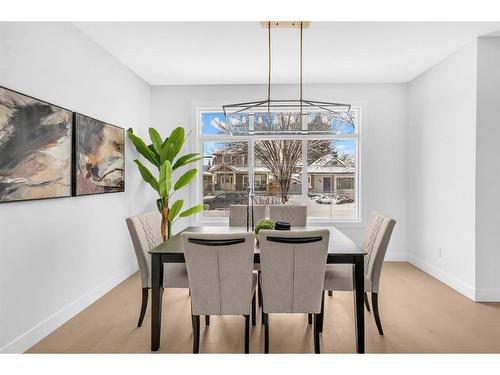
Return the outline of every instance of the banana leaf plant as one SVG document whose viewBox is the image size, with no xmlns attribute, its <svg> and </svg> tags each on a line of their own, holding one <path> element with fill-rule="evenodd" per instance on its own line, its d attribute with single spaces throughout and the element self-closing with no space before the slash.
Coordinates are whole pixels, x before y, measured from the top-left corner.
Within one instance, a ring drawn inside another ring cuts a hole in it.
<svg viewBox="0 0 500 375">
<path fill-rule="evenodd" d="M 176 170 L 201 159 L 200 153 L 190 153 L 179 156 L 181 149 L 187 138 L 183 127 L 178 127 L 172 131 L 169 137 L 163 140 L 158 131 L 153 128 L 149 128 L 149 135 L 152 143 L 148 145 L 140 138 L 133 134 L 132 128 L 128 130 L 128 136 L 138 152 L 157 169 L 156 173 L 151 172 L 139 159 L 133 160 L 137 165 L 142 177 L 158 194 L 157 207 L 161 215 L 161 233 L 164 241 L 172 236 L 172 224 L 180 218 L 188 217 L 203 210 L 203 204 L 198 204 L 182 211 L 184 203 L 183 199 L 178 199 L 173 201 L 172 197 L 177 191 L 186 186 L 192 181 L 197 172 L 196 168 L 189 169 L 180 176 L 176 181 L 172 181 L 172 173 Z"/>
</svg>

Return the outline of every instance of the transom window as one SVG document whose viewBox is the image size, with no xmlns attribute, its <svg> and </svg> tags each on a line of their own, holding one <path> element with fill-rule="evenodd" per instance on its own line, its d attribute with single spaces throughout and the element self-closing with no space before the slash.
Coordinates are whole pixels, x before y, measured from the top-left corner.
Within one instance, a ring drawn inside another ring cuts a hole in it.
<svg viewBox="0 0 500 375">
<path fill-rule="evenodd" d="M 203 157 L 200 167 L 197 199 L 205 205 L 202 221 L 217 221 L 228 216 L 230 204 L 247 204 L 247 187 L 252 185 L 255 196 L 255 204 L 306 204 L 308 208 L 308 220 L 359 221 L 359 107 L 350 111 L 351 121 L 324 113 L 304 113 L 301 122 L 299 113 L 261 113 L 232 115 L 226 118 L 220 110 L 198 109 L 197 146 Z"/>
</svg>

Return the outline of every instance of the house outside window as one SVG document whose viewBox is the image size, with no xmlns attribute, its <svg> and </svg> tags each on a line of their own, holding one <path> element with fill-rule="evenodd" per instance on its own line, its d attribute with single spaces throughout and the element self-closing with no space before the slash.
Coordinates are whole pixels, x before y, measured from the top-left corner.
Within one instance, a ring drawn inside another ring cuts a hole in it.
<svg viewBox="0 0 500 375">
<path fill-rule="evenodd" d="M 198 109 L 197 149 L 205 156 L 199 166 L 200 170 L 196 200 L 206 205 L 200 221 L 221 221 L 229 215 L 229 206 L 233 204 L 247 204 L 247 186 L 253 186 L 256 204 L 306 204 L 308 208 L 308 219 L 315 221 L 357 222 L 360 218 L 359 195 L 359 120 L 360 108 L 352 108 L 352 123 L 332 116 L 327 113 L 313 113 L 305 115 L 302 125 L 298 122 L 299 116 L 295 113 L 261 113 L 253 115 L 237 115 L 227 119 L 220 110 Z"/>
</svg>

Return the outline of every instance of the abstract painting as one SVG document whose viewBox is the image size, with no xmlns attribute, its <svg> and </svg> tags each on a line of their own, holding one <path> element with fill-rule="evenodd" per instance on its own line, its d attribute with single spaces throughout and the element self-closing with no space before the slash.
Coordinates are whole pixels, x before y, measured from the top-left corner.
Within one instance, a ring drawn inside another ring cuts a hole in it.
<svg viewBox="0 0 500 375">
<path fill-rule="evenodd" d="M 124 178 L 125 170 L 125 133 L 123 129 L 75 112 L 74 125 L 74 182 L 73 187 L 75 196 L 106 193 L 123 192 L 125 184 Z"/>
<path fill-rule="evenodd" d="M 71 134 L 72 112 L 57 106 L 5 88 L 0 87 L 0 203 L 8 202 L 71 196 Z"/>
</svg>

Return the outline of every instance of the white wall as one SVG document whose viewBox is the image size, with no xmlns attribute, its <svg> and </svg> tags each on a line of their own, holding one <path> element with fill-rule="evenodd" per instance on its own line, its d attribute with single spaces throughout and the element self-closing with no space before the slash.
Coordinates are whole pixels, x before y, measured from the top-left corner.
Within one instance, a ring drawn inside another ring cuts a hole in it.
<svg viewBox="0 0 500 375">
<path fill-rule="evenodd" d="M 124 219 L 129 215 L 140 212 L 152 201 L 149 189 L 142 184 L 131 162 L 132 148 L 128 142 L 126 169 L 126 192 L 107 195 L 2 204 L 0 210 L 0 351 L 22 352 L 136 270 L 136 264 Z M 7 87 L 120 126 L 142 128 L 150 122 L 150 87 L 72 25 L 64 23 L 0 23 L 0 85 Z"/>
<path fill-rule="evenodd" d="M 408 150 L 409 157 L 407 167 L 409 186 L 409 227 L 410 261 L 469 297 L 474 299 L 475 277 L 475 165 L 476 109 L 476 68 L 477 42 L 472 42 L 415 79 L 409 85 L 409 127 Z"/>
<path fill-rule="evenodd" d="M 500 189 L 500 170 L 499 166 L 500 156 L 500 124 L 498 110 L 500 102 L 500 37 L 478 38 L 478 50 L 477 105 L 476 166 L 476 300 L 485 301 L 500 301 L 500 296 Z"/>
<path fill-rule="evenodd" d="M 401 258 L 407 250 L 407 204 L 406 153 L 407 89 L 405 84 L 345 84 L 341 85 L 312 85 L 304 87 L 304 96 L 318 100 L 346 102 L 362 107 L 362 129 L 364 141 L 363 153 L 364 185 L 368 188 L 363 193 L 363 207 L 365 215 L 373 210 L 379 211 L 395 218 L 397 222 L 388 253 L 389 258 Z M 152 88 L 152 125 L 165 133 L 180 125 L 195 131 L 196 125 L 195 110 L 197 106 L 210 106 L 219 107 L 224 103 L 262 99 L 268 94 L 264 85 L 225 85 L 223 86 L 158 86 Z M 298 85 L 272 85 L 272 98 L 291 98 L 298 97 Z M 342 227 L 343 231 L 357 242 L 361 241 L 364 226 L 352 227 Z M 190 194 L 185 190 L 184 199 L 190 202 Z M 178 230 L 188 222 L 184 221 L 174 229 Z"/>
</svg>

